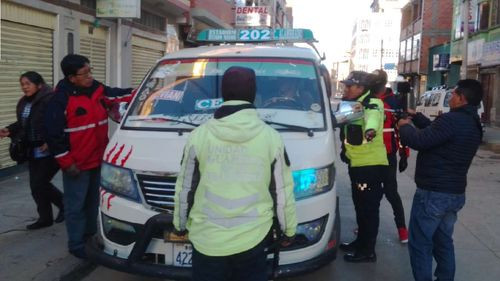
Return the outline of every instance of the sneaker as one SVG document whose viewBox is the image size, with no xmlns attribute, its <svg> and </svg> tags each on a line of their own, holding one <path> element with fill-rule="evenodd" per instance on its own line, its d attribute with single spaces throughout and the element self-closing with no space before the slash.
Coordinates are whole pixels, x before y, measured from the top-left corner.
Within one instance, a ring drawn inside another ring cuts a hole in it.
<svg viewBox="0 0 500 281">
<path fill-rule="evenodd" d="M 406 227 L 400 227 L 402 228 L 398 228 L 399 239 L 401 243 L 408 243 L 408 231 Z"/>
</svg>

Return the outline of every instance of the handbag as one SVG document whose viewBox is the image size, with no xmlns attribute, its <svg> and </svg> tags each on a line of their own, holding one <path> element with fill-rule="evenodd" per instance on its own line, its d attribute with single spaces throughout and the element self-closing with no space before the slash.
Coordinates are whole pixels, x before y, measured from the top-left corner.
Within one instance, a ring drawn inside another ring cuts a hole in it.
<svg viewBox="0 0 500 281">
<path fill-rule="evenodd" d="M 9 148 L 9 153 L 12 160 L 17 162 L 19 164 L 26 162 L 29 158 L 29 147 L 26 141 L 21 138 L 16 137 L 11 139 L 11 142 Z"/>
</svg>

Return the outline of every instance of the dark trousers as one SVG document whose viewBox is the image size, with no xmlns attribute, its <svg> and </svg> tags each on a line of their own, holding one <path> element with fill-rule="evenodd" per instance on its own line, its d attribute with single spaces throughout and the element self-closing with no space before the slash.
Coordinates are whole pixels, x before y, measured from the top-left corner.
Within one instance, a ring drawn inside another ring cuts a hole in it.
<svg viewBox="0 0 500 281">
<path fill-rule="evenodd" d="M 379 224 L 379 208 L 381 199 L 383 195 L 382 186 L 382 181 L 386 172 L 387 166 L 367 166 L 365 167 L 349 167 L 349 175 L 351 180 L 352 196 L 356 213 L 356 218 L 358 226 L 358 234 L 355 242 L 356 246 L 356 250 L 364 254 L 369 254 L 374 253 Z"/>
<path fill-rule="evenodd" d="M 39 221 L 44 222 L 52 222 L 53 220 L 52 203 L 60 209 L 63 209 L 63 195 L 61 191 L 54 186 L 51 182 L 52 179 L 59 169 L 59 167 L 56 161 L 53 157 L 44 157 L 46 158 L 31 159 L 29 162 L 29 167 L 30 187 L 32 196 L 37 206 L 37 211 L 39 215 Z"/>
<path fill-rule="evenodd" d="M 93 235 L 97 232 L 97 221 L 99 202 L 100 167 L 89 170 L 81 171 L 79 175 L 75 177 L 63 172 L 64 197 L 66 226 L 68 235 L 68 246 L 69 250 L 77 250 L 83 248 L 85 244 L 85 240 Z"/>
<path fill-rule="evenodd" d="M 199 252 L 193 247 L 193 255 L 192 259 L 193 269 L 193 281 L 268 281 L 267 274 L 266 255 L 263 241 L 253 248 L 244 252 L 228 256 L 207 256 Z"/>
<path fill-rule="evenodd" d="M 389 165 L 386 171 L 386 176 L 383 181 L 383 191 L 385 196 L 391 205 L 393 210 L 395 223 L 398 228 L 406 227 L 404 211 L 403 204 L 397 189 L 398 188 L 397 179 L 397 157 L 395 153 L 387 154 Z"/>
</svg>

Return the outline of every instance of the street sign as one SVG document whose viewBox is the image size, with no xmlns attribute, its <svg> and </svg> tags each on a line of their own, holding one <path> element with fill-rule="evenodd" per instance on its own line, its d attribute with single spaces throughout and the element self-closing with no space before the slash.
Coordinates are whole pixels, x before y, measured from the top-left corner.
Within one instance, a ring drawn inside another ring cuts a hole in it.
<svg viewBox="0 0 500 281">
<path fill-rule="evenodd" d="M 289 42 L 314 42 L 315 40 L 312 31 L 307 29 L 234 29 L 230 30 L 220 29 L 207 29 L 199 33 L 197 41 L 208 42 L 241 42 L 239 43 L 252 42 L 280 41 Z"/>
<path fill-rule="evenodd" d="M 141 0 L 96 0 L 96 17 L 103 18 L 141 18 Z"/>
</svg>

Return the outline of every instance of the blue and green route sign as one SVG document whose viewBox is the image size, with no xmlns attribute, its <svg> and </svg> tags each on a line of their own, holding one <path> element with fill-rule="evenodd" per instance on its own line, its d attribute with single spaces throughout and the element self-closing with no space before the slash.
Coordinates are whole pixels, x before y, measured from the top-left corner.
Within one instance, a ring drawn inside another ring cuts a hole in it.
<svg viewBox="0 0 500 281">
<path fill-rule="evenodd" d="M 311 30 L 307 29 L 229 29 L 206 29 L 199 33 L 196 41 L 205 42 L 238 42 L 242 43 L 249 42 L 264 42 L 271 41 L 296 42 L 315 42 L 314 36 Z"/>
</svg>

